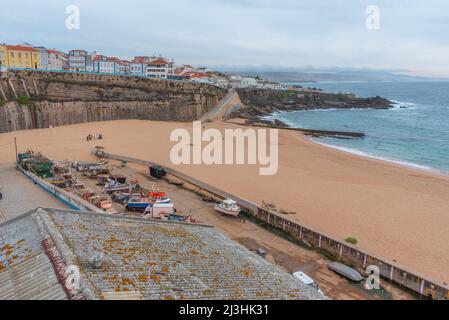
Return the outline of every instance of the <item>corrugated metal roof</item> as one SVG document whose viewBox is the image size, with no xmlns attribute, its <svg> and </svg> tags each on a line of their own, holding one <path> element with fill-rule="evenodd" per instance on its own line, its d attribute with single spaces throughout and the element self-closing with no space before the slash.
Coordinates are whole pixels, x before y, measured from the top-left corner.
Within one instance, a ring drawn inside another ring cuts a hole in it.
<svg viewBox="0 0 449 320">
<path fill-rule="evenodd" d="M 62 287 L 59 283 L 49 259 L 45 253 L 41 244 L 42 237 L 32 215 L 27 215 L 22 218 L 0 225 L 0 300 L 30 300 L 67 299 L 66 295 Z"/>
<path fill-rule="evenodd" d="M 37 220 L 45 225 L 45 229 L 55 242 L 57 248 L 70 252 L 61 254 L 63 257 L 72 256 L 82 271 L 82 276 L 94 297 L 101 299 L 325 299 L 323 295 L 293 278 L 292 276 L 224 236 L 211 227 L 189 224 L 167 222 L 54 209 L 46 209 L 17 220 L 13 225 L 0 225 L 0 230 L 23 228 L 22 234 L 31 234 L 24 243 L 32 247 L 33 257 L 26 260 L 28 265 L 40 270 L 38 282 L 26 281 L 27 267 L 23 267 L 20 272 L 24 285 L 9 279 L 13 277 L 14 271 L 10 266 L 6 268 L 8 276 L 0 273 L 0 296 L 15 298 L 11 291 L 26 297 L 38 297 L 35 288 L 43 287 L 47 298 L 52 292 L 57 299 L 62 297 L 55 292 L 64 293 L 62 287 L 57 285 L 56 277 L 51 274 L 52 267 L 39 245 L 42 237 L 36 224 Z M 18 241 L 9 230 L 2 239 L 2 243 Z M 65 244 L 57 245 L 60 240 Z"/>
</svg>

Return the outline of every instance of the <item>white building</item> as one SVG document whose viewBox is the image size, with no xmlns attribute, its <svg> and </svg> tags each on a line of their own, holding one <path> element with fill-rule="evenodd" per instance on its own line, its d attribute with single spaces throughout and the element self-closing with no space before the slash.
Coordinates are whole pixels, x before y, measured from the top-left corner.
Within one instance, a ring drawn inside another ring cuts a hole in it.
<svg viewBox="0 0 449 320">
<path fill-rule="evenodd" d="M 213 84 L 219 87 L 224 88 L 228 88 L 229 86 L 229 81 L 227 79 L 220 77 L 212 77 L 211 80 L 212 84 Z"/>
<path fill-rule="evenodd" d="M 129 74 L 130 72 L 130 62 L 128 61 L 122 60 L 118 58 L 114 57 L 110 57 L 107 59 L 111 62 L 114 62 L 114 73 L 117 74 Z"/>
<path fill-rule="evenodd" d="M 159 78 L 166 79 L 174 75 L 174 62 L 164 58 L 154 58 L 156 59 L 150 61 L 146 66 L 145 71 L 145 76 L 155 78 Z"/>
<path fill-rule="evenodd" d="M 93 72 L 100 73 L 110 74 L 114 74 L 116 69 L 116 62 L 103 55 L 96 55 L 93 59 Z"/>
<path fill-rule="evenodd" d="M 142 63 L 135 63 L 131 62 L 130 67 L 130 74 L 132 75 L 139 76 L 143 76 L 146 65 Z"/>
<path fill-rule="evenodd" d="M 47 50 L 47 70 L 54 71 L 58 71 L 65 70 L 67 65 L 67 57 L 65 53 L 55 50 Z"/>
<path fill-rule="evenodd" d="M 255 88 L 259 87 L 259 83 L 258 83 L 257 79 L 249 77 L 244 77 L 246 78 L 242 78 L 242 80 L 240 82 L 241 86 L 245 87 L 246 88 Z"/>
<path fill-rule="evenodd" d="M 122 74 L 130 74 L 130 62 L 128 61 L 123 61 L 123 60 L 118 63 L 119 65 L 119 73 Z"/>
<path fill-rule="evenodd" d="M 145 73 L 146 67 L 150 62 L 152 60 L 151 57 L 145 56 L 137 56 L 131 61 L 130 66 L 130 73 L 131 75 L 140 76 L 145 76 Z"/>
<path fill-rule="evenodd" d="M 255 88 L 260 87 L 257 79 L 251 77 L 231 76 L 230 78 L 234 87 L 239 88 Z"/>
</svg>

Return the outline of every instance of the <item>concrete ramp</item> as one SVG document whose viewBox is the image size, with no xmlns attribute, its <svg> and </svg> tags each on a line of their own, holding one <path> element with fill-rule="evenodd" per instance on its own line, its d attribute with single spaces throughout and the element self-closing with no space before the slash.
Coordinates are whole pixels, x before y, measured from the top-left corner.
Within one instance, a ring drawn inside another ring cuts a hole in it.
<svg viewBox="0 0 449 320">
<path fill-rule="evenodd" d="M 238 94 L 236 91 L 232 90 L 211 110 L 203 115 L 199 120 L 203 122 L 210 121 L 218 121 L 226 119 L 226 117 L 234 111 L 239 109 L 239 108 L 243 107 L 243 103 L 242 103 Z"/>
</svg>

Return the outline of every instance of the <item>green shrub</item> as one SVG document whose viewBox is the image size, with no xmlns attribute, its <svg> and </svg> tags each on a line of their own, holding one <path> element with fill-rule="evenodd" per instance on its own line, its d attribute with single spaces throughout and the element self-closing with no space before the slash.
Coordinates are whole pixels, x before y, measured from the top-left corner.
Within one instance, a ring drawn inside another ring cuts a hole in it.
<svg viewBox="0 0 449 320">
<path fill-rule="evenodd" d="M 0 107 L 3 107 L 6 103 L 6 101 L 2 98 L 0 98 Z"/>
<path fill-rule="evenodd" d="M 349 237 L 345 239 L 345 241 L 351 244 L 356 245 L 357 245 L 358 241 L 357 239 L 352 237 Z"/>
<path fill-rule="evenodd" d="M 17 102 L 22 105 L 27 105 L 27 106 L 31 105 L 31 101 L 29 97 L 25 95 L 19 95 L 17 99 Z"/>
</svg>

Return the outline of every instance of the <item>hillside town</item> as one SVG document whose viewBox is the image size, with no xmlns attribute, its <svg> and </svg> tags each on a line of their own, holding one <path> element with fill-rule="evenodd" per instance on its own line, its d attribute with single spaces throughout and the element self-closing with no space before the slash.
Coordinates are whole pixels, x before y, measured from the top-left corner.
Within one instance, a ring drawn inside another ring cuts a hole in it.
<svg viewBox="0 0 449 320">
<path fill-rule="evenodd" d="M 194 67 L 190 65 L 176 65 L 175 60 L 159 56 L 135 56 L 131 61 L 117 57 L 100 54 L 95 51 L 90 52 L 82 49 L 72 49 L 68 53 L 55 49 L 49 49 L 42 46 L 34 46 L 27 43 L 16 45 L 4 44 L 0 43 L 0 71 L 23 69 L 27 69 L 58 72 L 66 72 L 108 74 L 174 80 L 183 80 L 209 84 L 224 88 L 258 88 L 280 90 L 284 89 L 282 84 L 254 77 L 224 74 L 220 72 L 209 71 L 204 67 Z"/>
</svg>

